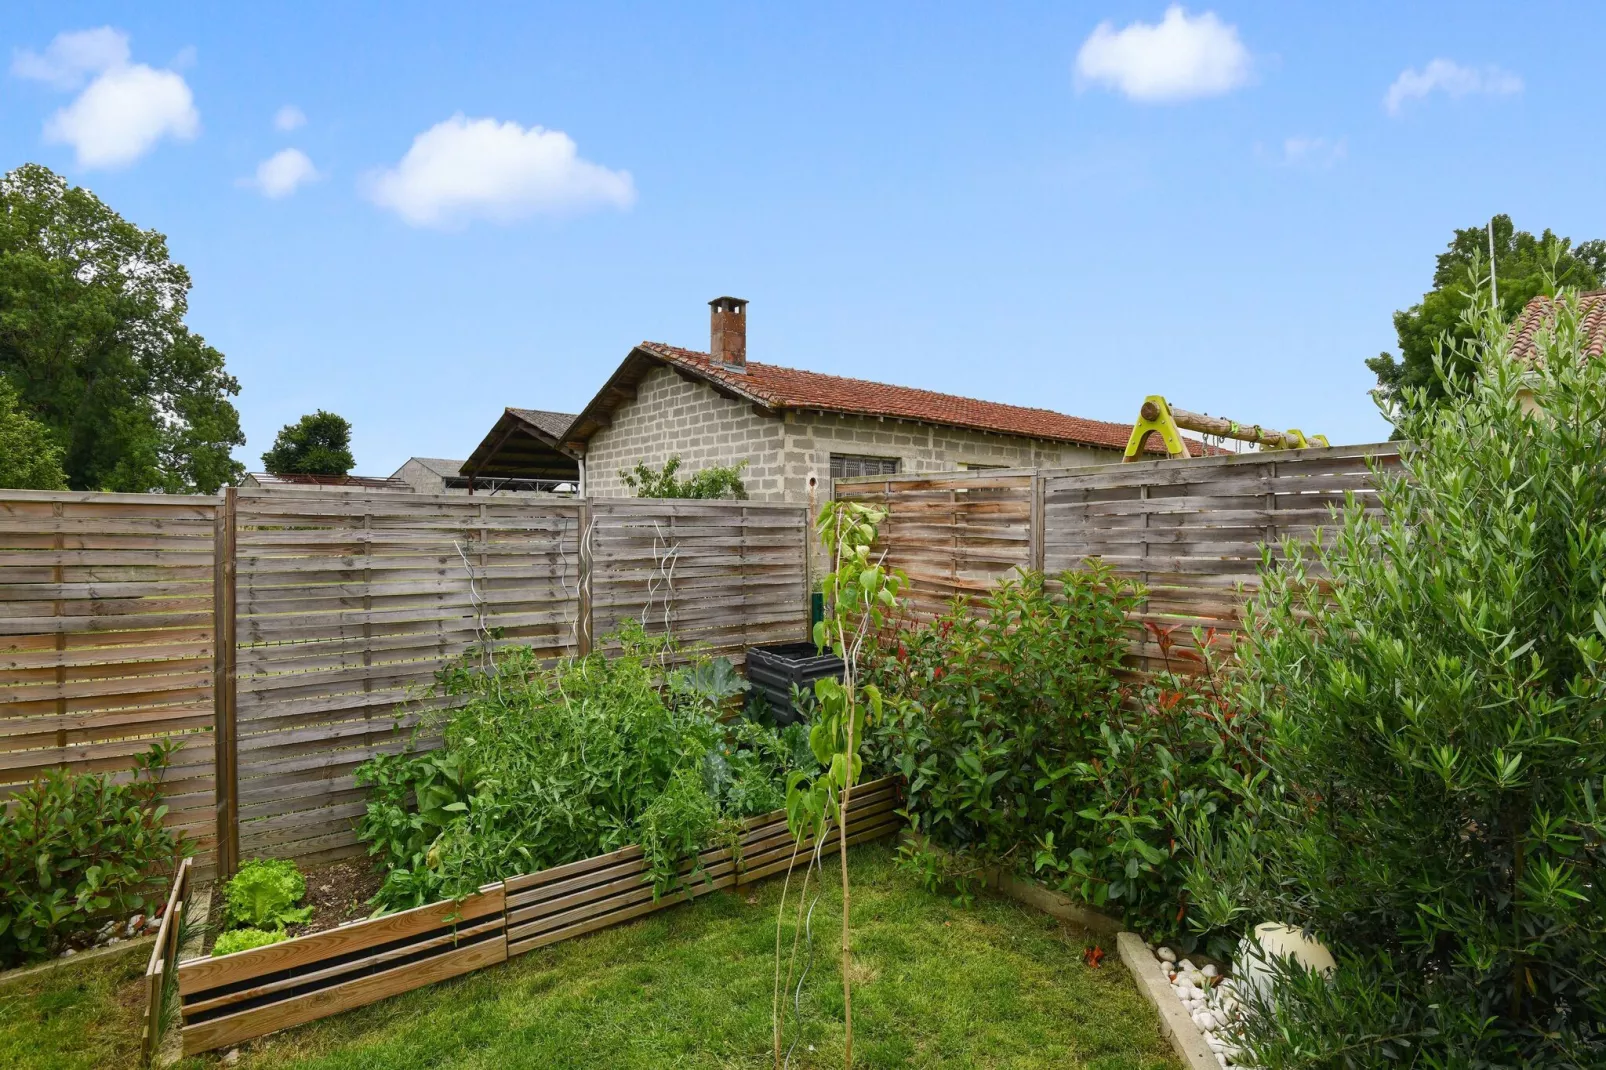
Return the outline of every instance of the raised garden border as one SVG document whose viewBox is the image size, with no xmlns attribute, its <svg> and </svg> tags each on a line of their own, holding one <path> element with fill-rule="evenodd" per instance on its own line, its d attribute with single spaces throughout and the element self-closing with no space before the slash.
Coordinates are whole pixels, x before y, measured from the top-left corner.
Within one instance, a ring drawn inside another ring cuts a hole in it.
<svg viewBox="0 0 1606 1070">
<path fill-rule="evenodd" d="M 142 1037 L 142 1058 L 144 1066 L 151 1063 L 161 1042 L 166 1000 L 167 977 L 175 970 L 180 949 L 181 920 L 189 898 L 194 856 L 184 858 L 177 868 L 144 976 L 147 995 L 147 1008 Z"/>
<path fill-rule="evenodd" d="M 446 901 L 216 958 L 195 959 L 177 965 L 185 1056 L 236 1044 L 501 962 L 511 956 L 625 922 L 718 889 L 750 883 L 785 870 L 792 863 L 795 845 L 781 810 L 747 821 L 734 849 L 710 848 L 683 868 L 683 886 L 674 893 L 654 898 L 638 846 L 490 884 L 461 902 Z M 902 826 L 895 780 L 885 778 L 857 786 L 848 809 L 848 843 L 855 844 L 891 835 Z M 805 841 L 796 857 L 804 858 L 813 841 Z M 152 989 L 153 1006 L 160 1006 L 160 987 Z"/>
</svg>

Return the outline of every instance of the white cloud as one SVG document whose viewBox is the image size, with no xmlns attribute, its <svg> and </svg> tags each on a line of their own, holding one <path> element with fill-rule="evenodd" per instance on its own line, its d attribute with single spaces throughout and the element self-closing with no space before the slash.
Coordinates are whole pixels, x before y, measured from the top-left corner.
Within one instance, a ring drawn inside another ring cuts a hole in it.
<svg viewBox="0 0 1606 1070">
<path fill-rule="evenodd" d="M 564 132 L 490 119 L 468 119 L 460 113 L 419 134 L 397 166 L 374 175 L 368 192 L 374 203 L 392 210 L 414 226 L 450 227 L 478 217 L 502 224 L 537 214 L 558 214 L 598 207 L 628 208 L 636 200 L 633 181 L 628 171 L 615 171 L 578 157 L 576 143 Z"/>
<path fill-rule="evenodd" d="M 1323 169 L 1330 168 L 1347 156 L 1347 144 L 1345 139 L 1332 140 L 1322 137 L 1291 137 L 1284 140 L 1282 162 L 1287 165 Z"/>
<path fill-rule="evenodd" d="M 1390 115 L 1399 115 L 1406 101 L 1423 98 L 1436 91 L 1457 99 L 1471 94 L 1508 95 L 1520 93 L 1524 87 L 1521 77 L 1495 66 L 1475 68 L 1460 65 L 1448 59 L 1438 58 L 1431 61 L 1420 71 L 1410 68 L 1403 71 L 1389 88 L 1384 99 L 1384 107 Z"/>
<path fill-rule="evenodd" d="M 241 185 L 256 189 L 271 199 L 279 199 L 290 195 L 303 184 L 321 177 L 309 157 L 299 149 L 287 148 L 266 159 L 259 165 L 253 178 L 240 180 Z"/>
<path fill-rule="evenodd" d="M 73 146 L 80 167 L 123 167 L 148 152 L 163 136 L 186 140 L 198 135 L 199 119 L 190 89 L 182 77 L 172 70 L 158 70 L 143 64 L 131 64 L 127 35 L 108 26 L 93 30 L 59 34 L 42 55 L 24 51 L 15 55 L 12 70 L 18 76 L 43 81 L 61 90 L 76 88 L 88 76 L 95 75 L 77 98 L 49 118 L 44 129 L 46 141 Z"/>
<path fill-rule="evenodd" d="M 304 125 L 307 120 L 303 111 L 294 105 L 285 105 L 276 112 L 273 121 L 274 128 L 284 133 L 292 131 Z"/>
<path fill-rule="evenodd" d="M 1135 22 L 1118 31 L 1110 21 L 1101 23 L 1081 46 L 1076 59 L 1077 84 L 1109 87 L 1137 101 L 1168 102 L 1224 94 L 1248 82 L 1251 71 L 1250 54 L 1239 38 L 1237 28 L 1223 22 L 1211 11 L 1192 17 L 1179 4 L 1168 8 L 1159 24 Z"/>
<path fill-rule="evenodd" d="M 80 86 L 87 75 L 126 65 L 130 58 L 128 34 L 106 26 L 94 29 L 59 34 L 41 55 L 28 50 L 19 50 L 14 53 L 12 71 L 15 76 L 45 82 L 60 90 L 69 90 Z"/>
</svg>

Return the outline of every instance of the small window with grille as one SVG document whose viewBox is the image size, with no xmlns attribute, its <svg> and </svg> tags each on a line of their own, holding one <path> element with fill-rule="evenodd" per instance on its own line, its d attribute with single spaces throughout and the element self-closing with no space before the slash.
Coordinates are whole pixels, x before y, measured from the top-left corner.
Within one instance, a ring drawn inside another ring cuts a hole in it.
<svg viewBox="0 0 1606 1070">
<path fill-rule="evenodd" d="M 830 475 L 832 479 L 897 474 L 899 467 L 899 459 L 894 457 L 883 457 L 839 454 L 833 453 L 830 457 Z"/>
</svg>

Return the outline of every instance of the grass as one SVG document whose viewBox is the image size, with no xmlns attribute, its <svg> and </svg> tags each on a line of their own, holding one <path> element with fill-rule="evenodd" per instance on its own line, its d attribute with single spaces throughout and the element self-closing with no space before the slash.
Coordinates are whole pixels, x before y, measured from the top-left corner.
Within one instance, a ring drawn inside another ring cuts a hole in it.
<svg viewBox="0 0 1606 1070">
<path fill-rule="evenodd" d="M 0 1066 L 46 1070 L 99 1070 L 103 1068 L 138 1066 L 145 995 L 143 976 L 149 953 L 148 945 L 124 954 L 108 956 L 33 974 L 0 986 Z"/>
<path fill-rule="evenodd" d="M 775 910 L 782 884 L 773 880 L 739 892 L 719 892 L 641 921 L 517 957 L 508 963 L 254 1042 L 240 1049 L 240 1069 L 358 1070 L 578 1068 L 769 1068 Z M 924 891 L 895 867 L 890 846 L 855 847 L 851 868 L 855 890 L 855 1062 L 858 1067 L 1095 1068 L 1099 1070 L 1172 1070 L 1176 1064 L 1158 1033 L 1156 1019 L 1112 954 L 1096 970 L 1083 964 L 1086 936 L 1013 901 L 987 898 L 967 909 Z M 110 1014 L 104 1027 L 95 1004 L 108 1011 L 122 973 L 104 968 L 25 997 L 26 1022 L 10 1012 L 0 1024 L 0 1066 L 128 1066 L 138 1045 L 138 1023 Z M 803 1038 L 794 1068 L 841 1066 L 841 991 L 836 959 L 841 884 L 827 867 L 827 891 L 815 914 L 816 968 L 805 989 Z M 215 1067 L 215 1053 L 185 1061 L 186 1070 Z M 62 1044 L 57 1062 L 34 1053 Z M 126 1036 L 88 1036 L 125 1029 Z M 0 1000 L 19 993 L 0 988 Z"/>
</svg>

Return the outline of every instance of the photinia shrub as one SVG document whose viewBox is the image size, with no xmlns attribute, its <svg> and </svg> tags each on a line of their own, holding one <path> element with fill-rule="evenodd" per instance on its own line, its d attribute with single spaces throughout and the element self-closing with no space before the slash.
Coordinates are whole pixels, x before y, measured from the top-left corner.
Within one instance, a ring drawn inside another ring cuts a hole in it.
<svg viewBox="0 0 1606 1070">
<path fill-rule="evenodd" d="M 152 910 L 162 894 L 159 879 L 194 849 L 191 843 L 162 824 L 168 808 L 160 802 L 160 780 L 178 744 L 160 743 L 136 758 L 132 781 L 118 784 L 107 774 L 72 774 L 53 769 L 13 796 L 0 827 L 0 965 L 10 966 L 51 955 L 66 936 L 90 928 L 98 918 Z"/>
<path fill-rule="evenodd" d="M 1138 586 L 1098 564 L 1088 570 L 1065 572 L 1052 591 L 1041 573 L 1025 572 L 997 587 L 976 606 L 959 600 L 930 625 L 882 630 L 866 676 L 883 691 L 886 714 L 872 742 L 877 763 L 906 780 L 906 806 L 916 838 L 904 852 L 932 883 L 954 884 L 967 897 L 986 868 L 999 866 L 1028 870 L 1040 838 L 1061 827 L 1080 804 L 1079 786 L 1071 778 L 1074 763 L 1089 757 L 1088 740 L 1117 708 L 1121 697 L 1117 672 L 1128 642 L 1125 617 L 1141 597 Z M 922 839 L 938 851 L 924 852 Z"/>
</svg>

